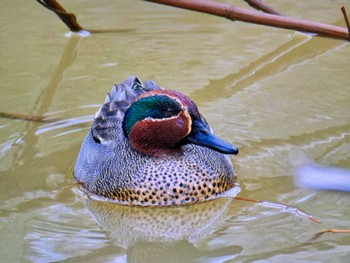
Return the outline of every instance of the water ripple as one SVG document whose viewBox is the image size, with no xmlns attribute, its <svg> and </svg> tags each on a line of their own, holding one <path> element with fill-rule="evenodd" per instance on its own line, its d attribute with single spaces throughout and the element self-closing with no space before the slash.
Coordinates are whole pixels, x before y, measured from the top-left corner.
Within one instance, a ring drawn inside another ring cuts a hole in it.
<svg viewBox="0 0 350 263">
<path fill-rule="evenodd" d="M 39 128 L 35 133 L 35 135 L 41 135 L 41 134 L 55 130 L 73 126 L 78 126 L 79 128 L 61 133 L 55 136 L 61 136 L 66 134 L 83 130 L 90 126 L 91 125 L 83 125 L 81 124 L 90 123 L 93 119 L 93 115 L 87 115 L 89 116 L 84 116 L 73 118 L 61 120 L 54 122 L 46 124 L 40 127 Z"/>
</svg>

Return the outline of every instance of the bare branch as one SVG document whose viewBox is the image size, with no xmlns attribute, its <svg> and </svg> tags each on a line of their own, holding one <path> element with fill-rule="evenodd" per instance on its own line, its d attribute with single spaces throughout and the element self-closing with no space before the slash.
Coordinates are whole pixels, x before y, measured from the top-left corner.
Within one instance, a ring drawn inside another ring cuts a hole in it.
<svg viewBox="0 0 350 263">
<path fill-rule="evenodd" d="M 253 11 L 223 3 L 214 2 L 206 0 L 147 0 L 147 1 L 176 7 L 185 9 L 209 14 L 227 18 L 232 20 L 236 20 L 258 24 L 294 30 L 319 34 L 325 36 L 344 39 L 348 40 L 348 33 L 347 28 L 336 26 L 300 19 L 293 18 L 271 14 L 269 14 Z"/>
<path fill-rule="evenodd" d="M 348 31 L 348 36 L 350 42 L 350 25 L 346 10 L 344 6 L 342 6 L 341 10 L 343 14 L 346 24 Z"/>
</svg>

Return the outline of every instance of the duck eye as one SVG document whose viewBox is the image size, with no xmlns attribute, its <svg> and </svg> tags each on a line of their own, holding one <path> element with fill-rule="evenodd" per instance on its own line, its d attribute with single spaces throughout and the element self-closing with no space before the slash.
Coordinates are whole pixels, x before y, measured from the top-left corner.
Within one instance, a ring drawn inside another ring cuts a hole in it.
<svg viewBox="0 0 350 263">
<path fill-rule="evenodd" d="M 164 112 L 164 113 L 166 117 L 170 117 L 175 115 L 175 109 L 169 107 L 165 109 Z"/>
</svg>

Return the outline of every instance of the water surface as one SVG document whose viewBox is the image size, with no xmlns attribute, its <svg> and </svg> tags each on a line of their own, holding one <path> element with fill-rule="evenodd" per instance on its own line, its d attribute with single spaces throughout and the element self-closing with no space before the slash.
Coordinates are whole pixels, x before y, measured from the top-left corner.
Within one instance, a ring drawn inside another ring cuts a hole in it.
<svg viewBox="0 0 350 263">
<path fill-rule="evenodd" d="M 42 123 L 0 118 L 0 262 L 7 262 L 227 262 L 347 262 L 350 254 L 350 234 L 326 234 L 313 242 L 305 244 L 318 230 L 330 228 L 350 229 L 350 193 L 301 189 L 295 186 L 293 178 L 294 167 L 308 161 L 324 165 L 350 168 L 350 87 L 349 68 L 350 46 L 344 41 L 310 36 L 292 31 L 257 26 L 144 2 L 126 1 L 60 1 L 67 9 L 76 13 L 81 24 L 89 28 L 113 28 L 118 32 L 97 34 L 87 38 L 65 38 L 67 29 L 52 13 L 44 9 L 34 1 L 5 1 L 1 18 L 1 84 L 0 111 L 40 116 L 58 120 L 52 123 Z M 217 134 L 240 148 L 240 154 L 232 158 L 236 168 L 242 190 L 240 196 L 253 199 L 266 200 L 298 208 L 320 219 L 320 225 L 296 214 L 292 211 L 226 198 L 196 206 L 171 209 L 139 209 L 115 206 L 88 199 L 76 189 L 71 172 L 82 141 L 89 128 L 94 114 L 113 84 L 125 80 L 130 75 L 137 75 L 143 80 L 152 79 L 164 87 L 181 91 L 196 101 L 200 109 Z M 275 8 L 288 15 L 344 26 L 339 8 L 345 1 L 322 1 L 297 2 L 273 1 Z M 233 1 L 234 4 L 246 7 L 243 1 Z"/>
</svg>

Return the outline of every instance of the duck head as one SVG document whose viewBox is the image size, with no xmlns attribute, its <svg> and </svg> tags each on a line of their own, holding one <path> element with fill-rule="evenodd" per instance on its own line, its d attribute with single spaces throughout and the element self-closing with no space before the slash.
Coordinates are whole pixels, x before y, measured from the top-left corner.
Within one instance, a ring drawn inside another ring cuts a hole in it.
<svg viewBox="0 0 350 263">
<path fill-rule="evenodd" d="M 237 154 L 239 149 L 214 135 L 211 131 L 209 126 L 201 116 L 196 105 L 190 98 L 179 92 L 170 90 L 154 90 L 140 95 L 131 105 L 125 113 L 122 126 L 124 134 L 128 138 L 133 148 L 144 154 L 152 156 L 159 156 L 168 153 L 172 153 L 180 151 L 182 145 L 190 143 L 206 147 L 225 154 Z"/>
</svg>

